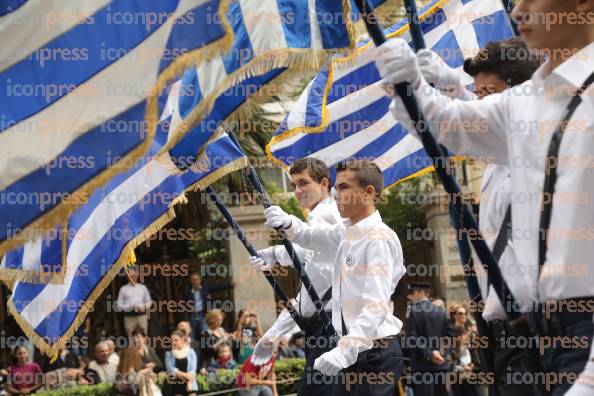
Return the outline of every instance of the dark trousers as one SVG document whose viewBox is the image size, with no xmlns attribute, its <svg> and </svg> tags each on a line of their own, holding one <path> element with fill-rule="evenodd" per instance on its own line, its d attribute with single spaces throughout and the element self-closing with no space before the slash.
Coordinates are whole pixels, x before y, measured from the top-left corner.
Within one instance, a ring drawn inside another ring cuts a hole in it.
<svg viewBox="0 0 594 396">
<path fill-rule="evenodd" d="M 306 359 L 305 369 L 298 383 L 298 396 L 331 396 L 333 392 L 335 380 L 333 377 L 323 375 L 313 368 L 315 360 L 324 353 L 330 351 L 333 346 L 330 338 L 321 332 L 321 326 L 312 332 L 313 334 L 307 335 L 304 340 L 305 348 L 304 348 Z"/>
<path fill-rule="evenodd" d="M 392 396 L 397 393 L 398 381 L 402 373 L 403 357 L 398 340 L 394 339 L 381 339 L 375 341 L 372 349 L 360 353 L 355 364 L 341 371 L 337 376 L 337 385 L 335 389 L 334 395 L 339 396 L 345 395 L 368 396 Z"/>
<path fill-rule="evenodd" d="M 576 378 L 583 370 L 588 360 L 591 347 L 594 328 L 591 315 L 590 317 L 584 320 L 568 325 L 559 325 L 556 329 L 553 324 L 550 337 L 553 341 L 557 337 L 562 337 L 565 341 L 565 348 L 559 340 L 555 347 L 546 348 L 543 359 L 543 363 L 545 371 L 554 373 L 559 377 L 561 383 L 554 386 L 551 395 L 556 396 L 564 395 L 568 391 L 572 384 L 567 381 L 567 378 Z"/>
<path fill-rule="evenodd" d="M 541 387 L 522 380 L 523 377 L 536 377 L 542 373 L 542 368 L 538 356 L 538 337 L 529 334 L 517 335 L 512 332 L 508 322 L 500 321 L 489 322 L 491 357 L 492 361 L 487 366 L 492 367 L 495 381 L 489 390 L 491 396 L 516 396 L 537 395 L 541 394 Z"/>
<path fill-rule="evenodd" d="M 415 396 L 452 396 L 452 391 L 448 389 L 446 378 L 449 372 L 413 372 L 411 375 L 411 380 Z"/>
</svg>

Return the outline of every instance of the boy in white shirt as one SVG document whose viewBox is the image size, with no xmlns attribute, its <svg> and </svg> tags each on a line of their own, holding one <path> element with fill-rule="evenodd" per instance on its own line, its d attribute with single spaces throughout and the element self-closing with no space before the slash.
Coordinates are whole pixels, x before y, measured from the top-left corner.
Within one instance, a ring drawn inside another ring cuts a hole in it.
<svg viewBox="0 0 594 396">
<path fill-rule="evenodd" d="M 383 188 L 383 174 L 374 162 L 363 160 L 350 160 L 338 165 L 335 185 L 338 210 L 345 221 L 334 226 L 321 228 L 311 227 L 294 216 L 290 216 L 277 206 L 269 207 L 265 213 L 267 220 L 266 224 L 273 228 L 285 228 L 288 236 L 302 247 L 314 250 L 333 248 L 337 249 L 332 282 L 332 322 L 340 337 L 337 346 L 316 359 L 313 367 L 322 373 L 331 376 L 341 373 L 337 380 L 344 379 L 343 386 L 335 388 L 335 394 L 376 395 L 392 395 L 402 369 L 402 354 L 396 336 L 401 331 L 402 322 L 393 315 L 392 295 L 405 270 L 401 245 L 395 232 L 383 223 L 380 215 L 375 206 Z"/>
</svg>

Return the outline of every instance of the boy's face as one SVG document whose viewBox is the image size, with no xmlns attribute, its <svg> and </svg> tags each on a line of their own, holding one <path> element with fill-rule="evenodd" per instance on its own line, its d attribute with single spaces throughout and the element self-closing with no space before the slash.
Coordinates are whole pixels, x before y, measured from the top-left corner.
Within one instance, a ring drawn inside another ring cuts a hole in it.
<svg viewBox="0 0 594 396">
<path fill-rule="evenodd" d="M 492 94 L 502 92 L 509 87 L 507 83 L 499 78 L 496 74 L 492 73 L 481 72 L 474 77 L 474 81 L 476 89 L 476 93 L 480 100 L 481 99 Z"/>
<path fill-rule="evenodd" d="M 337 206 L 341 217 L 346 218 L 351 218 L 356 217 L 366 209 L 370 205 L 374 204 L 375 189 L 372 185 L 365 188 L 360 187 L 356 172 L 352 170 L 346 170 L 337 173 L 335 186 Z"/>
<path fill-rule="evenodd" d="M 512 13 L 513 18 L 518 24 L 518 30 L 530 49 L 551 50 L 570 47 L 570 43 L 575 41 L 577 35 L 584 34 L 587 22 L 586 13 L 592 10 L 594 1 L 590 0 L 519 0 Z"/>
<path fill-rule="evenodd" d="M 291 184 L 295 191 L 295 196 L 299 201 L 302 207 L 309 210 L 313 209 L 322 199 L 328 188 L 328 179 L 322 179 L 322 181 L 318 183 L 312 177 L 307 169 L 302 172 L 293 174 L 291 176 Z"/>
</svg>

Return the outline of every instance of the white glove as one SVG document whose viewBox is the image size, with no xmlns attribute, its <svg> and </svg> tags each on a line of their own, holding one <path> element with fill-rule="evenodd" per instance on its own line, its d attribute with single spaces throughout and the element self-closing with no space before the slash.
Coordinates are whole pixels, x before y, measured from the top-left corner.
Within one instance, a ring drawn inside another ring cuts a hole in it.
<svg viewBox="0 0 594 396">
<path fill-rule="evenodd" d="M 268 208 L 264 212 L 266 220 L 265 224 L 274 229 L 281 228 L 285 229 L 290 228 L 292 222 L 291 217 L 278 206 L 272 206 Z"/>
<path fill-rule="evenodd" d="M 260 366 L 268 362 L 273 354 L 274 348 L 274 344 L 272 340 L 265 336 L 262 336 L 255 346 L 253 353 L 252 359 L 252 363 L 256 366 Z"/>
<path fill-rule="evenodd" d="M 423 75 L 421 73 L 416 55 L 405 40 L 401 38 L 392 38 L 377 48 L 378 57 L 376 64 L 380 74 L 384 79 L 386 83 L 397 84 L 405 82 L 409 82 L 415 90 L 423 79 Z"/>
<path fill-rule="evenodd" d="M 423 49 L 418 51 L 416 55 L 417 57 L 420 70 L 424 78 L 428 83 L 437 86 L 435 87 L 441 89 L 448 88 L 454 88 L 459 86 L 461 77 L 459 72 L 448 66 L 436 52 L 428 49 Z"/>
<path fill-rule="evenodd" d="M 256 256 L 251 256 L 250 259 L 250 263 L 254 268 L 256 271 L 261 272 L 267 272 L 271 270 L 272 265 L 270 265 L 266 264 L 264 260 L 260 257 Z"/>
<path fill-rule="evenodd" d="M 338 348 L 335 348 L 330 351 L 323 354 L 315 360 L 313 368 L 319 371 L 323 374 L 329 376 L 335 376 L 338 372 L 344 368 L 341 364 L 337 355 L 341 353 Z"/>
<path fill-rule="evenodd" d="M 270 265 L 272 265 L 271 266 L 275 264 L 277 260 L 275 254 L 275 247 L 272 246 L 258 251 L 258 256 L 262 258 L 265 264 Z"/>
</svg>

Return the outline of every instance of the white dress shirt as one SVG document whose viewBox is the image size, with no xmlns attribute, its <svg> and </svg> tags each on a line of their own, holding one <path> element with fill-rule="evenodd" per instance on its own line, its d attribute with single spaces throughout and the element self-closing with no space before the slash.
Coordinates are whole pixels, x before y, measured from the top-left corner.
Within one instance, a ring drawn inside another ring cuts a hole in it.
<svg viewBox="0 0 594 396">
<path fill-rule="evenodd" d="M 373 340 L 399 334 L 403 323 L 393 315 L 393 306 L 391 297 L 399 281 L 405 272 L 402 250 L 397 234 L 384 223 L 376 210 L 373 214 L 355 224 L 351 224 L 349 219 L 331 227 L 319 228 L 311 227 L 292 215 L 292 226 L 287 234 L 303 247 L 315 250 L 337 250 L 332 281 L 332 323 L 337 332 L 342 335 L 341 312 L 343 317 L 348 334 L 341 337 L 338 348 L 340 352 L 339 360 L 343 368 L 355 364 L 358 354 L 373 347 Z"/>
<path fill-rule="evenodd" d="M 594 252 L 594 153 L 594 91 L 591 86 L 582 96 L 583 101 L 574 114 L 566 130 L 560 149 L 556 194 L 551 217 L 549 243 L 544 268 L 538 280 L 538 255 L 539 229 L 546 156 L 551 137 L 564 115 L 572 94 L 594 70 L 594 42 L 551 71 L 547 61 L 536 71 L 531 80 L 500 93 L 491 95 L 479 101 L 450 100 L 423 81 L 415 90 L 417 101 L 434 134 L 441 137 L 442 142 L 456 154 L 487 158 L 511 168 L 511 192 L 514 248 L 517 258 L 502 271 L 514 296 L 524 309 L 530 309 L 534 301 L 555 300 L 590 296 L 594 295 L 594 273 L 591 262 Z M 391 109 L 398 119 L 410 125 L 410 121 L 400 98 L 395 98 Z"/>
<path fill-rule="evenodd" d="M 331 285 L 334 262 L 336 255 L 336 248 L 329 248 L 310 250 L 294 244 L 295 251 L 305 266 L 305 270 L 320 298 L 322 298 Z M 313 227 L 330 227 L 343 221 L 333 199 L 329 198 L 317 204 L 308 215 L 307 223 Z M 274 340 L 292 331 L 296 325 L 294 321 L 285 308 L 265 335 L 269 339 Z M 310 317 L 317 311 L 303 284 L 296 298 L 297 303 L 295 305 L 297 311 L 305 317 Z M 292 265 L 292 261 L 284 246 L 278 246 L 275 250 L 275 255 L 279 263 L 286 266 Z"/>
<path fill-rule="evenodd" d="M 494 245 L 501 228 L 507 209 L 511 203 L 510 195 L 511 191 L 511 172 L 509 167 L 505 165 L 489 164 L 485 169 L 482 180 L 479 214 L 479 226 L 481 233 L 490 249 L 493 250 Z M 485 304 L 482 316 L 486 321 L 503 320 L 508 319 L 505 311 L 492 285 L 487 289 L 488 283 L 486 273 L 481 264 L 477 263 L 475 267 L 483 299 Z M 513 250 L 513 241 L 510 239 L 499 260 L 499 267 L 503 269 L 510 265 L 515 256 Z"/>
<path fill-rule="evenodd" d="M 141 308 L 148 310 L 151 304 L 151 299 L 149 291 L 145 285 L 138 283 L 134 284 L 128 283 L 122 287 L 119 291 L 116 305 L 119 312 L 134 312 L 134 308 Z"/>
</svg>

